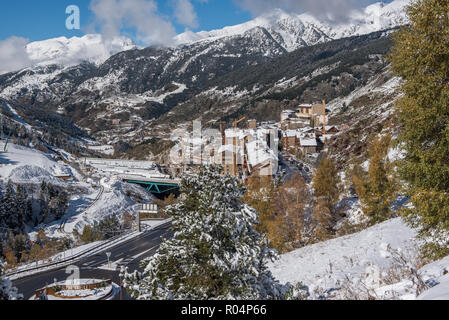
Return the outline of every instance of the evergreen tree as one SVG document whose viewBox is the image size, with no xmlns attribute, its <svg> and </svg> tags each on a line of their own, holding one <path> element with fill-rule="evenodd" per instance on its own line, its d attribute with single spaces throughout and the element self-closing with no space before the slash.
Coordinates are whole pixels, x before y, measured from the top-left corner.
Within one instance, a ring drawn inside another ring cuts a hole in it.
<svg viewBox="0 0 449 320">
<path fill-rule="evenodd" d="M 330 239 L 334 232 L 334 226 L 336 222 L 335 216 L 331 212 L 327 206 L 324 201 L 318 201 L 313 210 L 313 221 L 314 229 L 312 233 L 312 241 L 317 242 L 324 241 Z"/>
<path fill-rule="evenodd" d="M 392 202 L 397 198 L 397 186 L 391 164 L 388 159 L 388 148 L 392 138 L 388 135 L 379 139 L 375 138 L 370 151 L 370 163 L 368 172 L 363 171 L 361 167 L 356 166 L 353 172 L 353 182 L 357 193 L 362 204 L 362 208 L 365 214 L 369 219 L 370 224 L 375 224 L 383 221 L 389 218 L 392 214 L 391 208 Z"/>
<path fill-rule="evenodd" d="M 108 217 L 107 217 L 102 220 L 95 226 L 94 231 L 98 238 L 100 238 L 103 240 L 109 239 L 117 235 L 121 229 L 121 225 L 120 220 L 117 215 L 112 215 Z"/>
<path fill-rule="evenodd" d="M 23 296 L 20 294 L 18 294 L 18 292 L 17 288 L 12 287 L 11 282 L 9 279 L 2 279 L 4 267 L 5 267 L 5 265 L 0 259 L 0 301 L 3 300 L 22 300 Z"/>
<path fill-rule="evenodd" d="M 3 225 L 7 228 L 12 229 L 17 231 L 21 231 L 22 226 L 19 222 L 19 218 L 17 214 L 16 192 L 14 186 L 10 180 L 6 186 L 5 194 L 4 195 L 1 204 L 0 203 L 1 220 L 3 220 Z"/>
<path fill-rule="evenodd" d="M 64 191 L 60 191 L 56 198 L 55 202 L 56 219 L 61 219 L 64 215 L 68 207 L 68 194 Z"/>
<path fill-rule="evenodd" d="M 17 185 L 16 196 L 16 212 L 18 221 L 18 225 L 22 229 L 25 223 L 30 220 L 31 216 L 32 216 L 32 212 L 30 212 L 30 206 L 29 201 L 27 198 L 27 196 L 25 188 L 23 185 Z"/>
<path fill-rule="evenodd" d="M 266 265 L 267 260 L 275 258 L 275 252 L 263 245 L 261 236 L 254 228 L 257 218 L 257 212 L 243 203 L 241 199 L 245 191 L 235 178 L 228 176 L 221 176 L 216 168 L 202 167 L 198 176 L 186 177 L 182 182 L 181 189 L 183 196 L 178 203 L 167 209 L 173 219 L 174 237 L 162 243 L 156 255 L 142 262 L 144 273 L 129 274 L 122 270 L 125 286 L 134 298 L 141 299 L 270 299 L 282 298 L 281 287 L 273 278 Z"/>
<path fill-rule="evenodd" d="M 96 241 L 97 237 L 92 227 L 88 225 L 86 225 L 83 229 L 83 231 L 81 235 L 80 236 L 80 240 L 84 243 L 86 244 L 89 243 Z"/>
<path fill-rule="evenodd" d="M 408 219 L 412 226 L 418 227 L 420 237 L 433 240 L 424 247 L 426 254 L 436 257 L 449 255 L 449 241 L 447 235 L 449 231 L 449 87 L 449 13 L 447 0 L 418 0 L 410 5 L 408 9 L 409 25 L 395 35 L 395 44 L 391 56 L 394 71 L 404 80 L 402 87 L 404 95 L 396 104 L 402 129 L 399 141 L 405 152 L 405 157 L 400 164 L 401 177 L 408 183 L 408 191 L 414 207 L 406 212 Z"/>
<path fill-rule="evenodd" d="M 264 176 L 252 176 L 248 179 L 247 186 L 247 191 L 243 197 L 243 201 L 253 208 L 258 211 L 259 217 L 259 222 L 256 226 L 257 231 L 263 234 L 267 234 L 269 225 L 275 218 L 274 200 L 275 198 L 275 189 L 270 177 Z"/>
<path fill-rule="evenodd" d="M 300 175 L 296 173 L 284 184 L 277 189 L 275 195 L 275 200 L 276 218 L 274 223 L 270 229 L 270 233 L 275 240 L 275 248 L 283 252 L 295 249 L 303 245 L 308 241 L 308 236 L 306 219 L 307 213 L 307 208 L 311 201 L 311 197 L 308 186 L 305 181 Z"/>
</svg>

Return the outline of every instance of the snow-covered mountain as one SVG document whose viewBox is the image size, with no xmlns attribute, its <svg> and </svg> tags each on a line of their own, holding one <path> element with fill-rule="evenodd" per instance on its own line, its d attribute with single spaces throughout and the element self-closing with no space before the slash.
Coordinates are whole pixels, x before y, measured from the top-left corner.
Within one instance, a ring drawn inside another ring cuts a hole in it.
<svg viewBox="0 0 449 320">
<path fill-rule="evenodd" d="M 180 46 L 136 48 L 130 40 L 123 38 L 105 44 L 100 35 L 88 35 L 81 38 L 60 38 L 28 44 L 27 51 L 30 57 L 37 65 L 14 72 L 0 75 L 0 98 L 16 109 L 29 125 L 51 125 L 66 130 L 68 135 L 79 135 L 81 130 L 92 135 L 104 144 L 115 144 L 124 141 L 129 144 L 142 143 L 152 137 L 151 127 L 164 126 L 169 133 L 171 128 L 201 115 L 213 119 L 225 116 L 221 111 L 249 113 L 248 101 L 255 106 L 261 101 L 273 101 L 277 105 L 283 100 L 314 101 L 324 98 L 329 101 L 340 96 L 345 96 L 358 87 L 363 85 L 387 65 L 382 56 L 388 53 L 391 43 L 388 36 L 392 28 L 407 23 L 404 8 L 409 0 L 397 0 L 389 4 L 376 3 L 359 12 L 354 12 L 351 21 L 343 25 L 330 25 L 309 16 L 288 14 L 279 10 L 241 25 L 208 32 L 185 33 L 176 37 Z M 118 121 L 129 125 L 117 126 Z M 86 60 L 94 63 L 79 63 Z M 265 110 L 262 118 L 267 118 Z M 275 120 L 273 109 L 271 114 Z"/>
<path fill-rule="evenodd" d="M 183 46 L 198 46 L 200 41 L 204 45 L 249 36 L 253 38 L 259 36 L 263 41 L 268 36 L 279 47 L 289 52 L 305 46 L 309 46 L 345 37 L 365 34 L 394 27 L 405 24 L 407 20 L 404 8 L 411 0 L 396 0 L 388 4 L 381 2 L 373 4 L 361 11 L 355 11 L 351 13 L 348 22 L 341 24 L 334 24 L 324 21 L 320 21 L 309 14 L 301 14 L 287 13 L 279 9 L 242 24 L 226 27 L 220 30 L 204 31 L 195 33 L 188 31 L 175 37 L 175 44 Z M 25 49 L 32 64 L 37 65 L 59 64 L 66 66 L 72 66 L 87 61 L 98 65 L 104 62 L 113 55 L 120 52 L 138 48 L 131 39 L 124 37 L 117 37 L 112 40 L 106 40 L 99 34 L 89 34 L 82 37 L 74 37 L 70 38 L 62 37 L 29 43 Z"/>
<path fill-rule="evenodd" d="M 98 34 L 89 34 L 82 37 L 74 37 L 70 38 L 62 37 L 41 41 L 32 42 L 27 45 L 26 50 L 31 61 L 35 64 L 61 64 L 65 66 L 75 65 L 80 63 L 86 61 L 99 65 L 105 61 L 111 56 L 119 52 L 134 49 L 137 47 L 131 39 L 124 37 L 117 37 L 111 40 L 104 40 L 102 36 Z"/>
<path fill-rule="evenodd" d="M 175 37 L 175 42 L 179 45 L 190 45 L 196 42 L 203 41 L 209 41 L 241 35 L 255 28 L 263 28 L 285 49 L 290 52 L 304 46 L 309 46 L 345 37 L 367 34 L 377 31 L 392 28 L 407 23 L 406 13 L 404 9 L 409 4 L 410 0 L 396 0 L 388 4 L 381 2 L 373 4 L 361 11 L 353 11 L 350 15 L 348 21 L 344 23 L 337 24 L 326 21 L 320 21 L 309 14 L 301 14 L 287 13 L 279 9 L 242 24 L 226 27 L 222 29 L 209 31 L 204 31 L 195 33 L 188 31 Z"/>
</svg>

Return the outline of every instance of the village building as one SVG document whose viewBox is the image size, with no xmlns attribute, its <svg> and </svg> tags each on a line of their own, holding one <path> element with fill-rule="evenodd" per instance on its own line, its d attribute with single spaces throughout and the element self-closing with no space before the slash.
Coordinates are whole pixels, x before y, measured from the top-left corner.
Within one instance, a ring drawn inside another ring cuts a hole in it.
<svg viewBox="0 0 449 320">
<path fill-rule="evenodd" d="M 316 137 L 311 138 L 309 137 L 303 137 L 299 139 L 299 149 L 305 154 L 311 154 L 318 153 L 318 142 L 316 138 Z"/>
<path fill-rule="evenodd" d="M 257 121 L 253 119 L 249 120 L 248 121 L 248 129 L 256 129 L 257 127 Z"/>
<path fill-rule="evenodd" d="M 294 117 L 295 115 L 295 111 L 291 110 L 284 110 L 283 112 L 282 110 L 281 117 L 281 122 L 287 121 L 286 120 Z"/>
</svg>

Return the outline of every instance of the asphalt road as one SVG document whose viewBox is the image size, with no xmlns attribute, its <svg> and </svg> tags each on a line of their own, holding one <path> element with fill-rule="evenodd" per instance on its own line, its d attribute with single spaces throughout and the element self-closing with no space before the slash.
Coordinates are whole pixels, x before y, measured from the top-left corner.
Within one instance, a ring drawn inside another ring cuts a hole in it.
<svg viewBox="0 0 449 320">
<path fill-rule="evenodd" d="M 288 156 L 294 160 L 292 162 L 288 161 L 285 159 L 285 155 L 281 154 L 279 154 L 280 165 L 280 169 L 285 171 L 284 183 L 285 182 L 291 180 L 294 174 L 300 174 L 308 184 L 311 180 L 310 176 L 311 174 L 311 170 L 308 165 L 301 161 L 297 160 L 295 160 L 293 156 Z"/>
<path fill-rule="evenodd" d="M 110 259 L 111 263 L 115 262 L 119 265 L 128 267 L 130 272 L 137 270 L 142 271 L 139 266 L 141 260 L 153 256 L 164 238 L 172 237 L 173 233 L 169 230 L 171 222 L 146 233 L 127 242 L 105 251 L 111 252 Z M 108 264 L 108 259 L 104 252 L 91 256 L 73 264 L 80 269 L 80 279 L 111 279 L 114 283 L 119 284 L 120 282 L 119 274 L 120 268 L 118 267 L 116 271 L 112 271 L 99 269 L 100 266 L 104 266 Z M 66 274 L 66 268 L 50 271 L 42 274 L 31 276 L 13 281 L 13 286 L 17 287 L 19 291 L 27 300 L 33 296 L 35 291 L 48 285 L 55 282 L 55 280 L 60 281 L 66 280 L 71 274 Z M 124 289 L 121 297 L 125 300 L 131 299 Z M 121 299 L 117 295 L 116 300 Z"/>
</svg>

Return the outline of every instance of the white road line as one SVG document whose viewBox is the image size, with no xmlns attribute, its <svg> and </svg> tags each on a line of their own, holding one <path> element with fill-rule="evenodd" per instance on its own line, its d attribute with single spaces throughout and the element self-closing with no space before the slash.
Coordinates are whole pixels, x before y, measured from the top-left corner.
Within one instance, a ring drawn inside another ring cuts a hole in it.
<svg viewBox="0 0 449 320">
<path fill-rule="evenodd" d="M 160 245 L 157 245 L 143 252 L 138 254 L 139 255 L 136 255 L 131 258 L 127 259 L 125 265 L 127 265 L 138 258 L 146 254 L 152 250 L 158 247 Z M 128 260 L 130 261 L 127 261 Z"/>
</svg>

